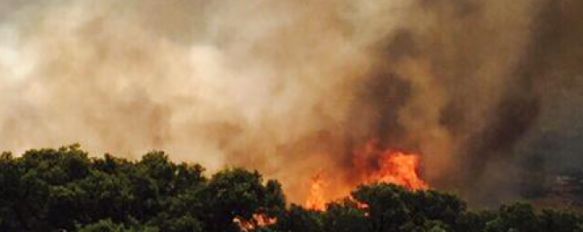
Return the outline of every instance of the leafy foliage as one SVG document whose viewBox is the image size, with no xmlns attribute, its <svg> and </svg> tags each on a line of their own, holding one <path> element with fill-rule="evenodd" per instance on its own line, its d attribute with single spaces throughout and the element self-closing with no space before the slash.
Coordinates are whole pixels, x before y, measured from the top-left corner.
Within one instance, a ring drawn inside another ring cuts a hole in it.
<svg viewBox="0 0 583 232">
<path fill-rule="evenodd" d="M 328 204 L 327 209 L 322 212 L 308 209 L 292 204 L 287 207 L 281 185 L 275 180 L 265 180 L 257 171 L 251 172 L 240 168 L 222 170 L 208 178 L 204 176 L 204 168 L 197 164 L 173 163 L 164 152 L 155 151 L 147 154 L 137 161 L 116 158 L 107 154 L 102 158 L 91 158 L 77 145 L 54 149 L 29 150 L 19 158 L 7 153 L 0 154 L 0 231 L 82 231 L 86 232 L 149 231 L 185 232 L 190 231 L 265 231 L 340 232 L 429 231 L 433 232 L 454 231 L 487 231 L 498 232 L 521 231 L 583 231 L 583 219 L 576 213 L 554 210 L 544 210 L 537 212 L 532 206 L 522 203 L 501 206 L 499 210 L 474 212 L 468 211 L 465 203 L 453 195 L 432 191 L 410 191 L 398 186 L 381 183 L 357 187 L 348 198 Z M 257 215 L 274 220 L 268 224 L 260 223 Z"/>
</svg>

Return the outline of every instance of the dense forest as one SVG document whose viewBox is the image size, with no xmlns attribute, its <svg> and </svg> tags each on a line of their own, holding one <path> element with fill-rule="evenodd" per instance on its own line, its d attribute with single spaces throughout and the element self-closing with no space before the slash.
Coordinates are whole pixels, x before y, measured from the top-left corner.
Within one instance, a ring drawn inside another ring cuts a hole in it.
<svg viewBox="0 0 583 232">
<path fill-rule="evenodd" d="M 425 191 L 410 191 L 398 186 L 382 183 L 357 187 L 345 200 L 328 204 L 325 211 L 310 210 L 298 205 L 287 203 L 280 184 L 275 180 L 264 180 L 259 172 L 236 168 L 223 170 L 211 176 L 205 176 L 203 166 L 192 164 L 171 162 L 164 152 L 150 152 L 137 161 L 130 161 L 105 154 L 102 158 L 92 158 L 77 145 L 54 149 L 31 150 L 18 157 L 6 152 L 0 158 L 0 231 L 73 231 L 96 232 L 119 231 L 167 231 L 171 232 L 200 231 L 292 231 L 310 232 L 315 231 L 346 232 L 371 231 L 519 231 L 531 232 L 542 231 L 583 231 L 583 218 L 578 214 L 561 210 L 536 210 L 528 204 L 518 203 L 502 206 L 496 210 L 473 211 L 468 209 L 467 204 L 454 195 L 431 190 Z"/>
</svg>

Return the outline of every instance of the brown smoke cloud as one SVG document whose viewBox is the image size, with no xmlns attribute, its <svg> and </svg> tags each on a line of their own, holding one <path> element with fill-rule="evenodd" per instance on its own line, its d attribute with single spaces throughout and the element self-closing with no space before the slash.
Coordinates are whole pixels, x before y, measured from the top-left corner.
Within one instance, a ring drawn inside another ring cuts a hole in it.
<svg viewBox="0 0 583 232">
<path fill-rule="evenodd" d="M 2 1 L 0 8 L 0 149 L 18 152 L 34 147 L 51 147 L 78 142 L 93 153 L 110 152 L 117 155 L 134 158 L 151 149 L 167 150 L 176 161 L 200 162 L 212 171 L 225 166 L 242 166 L 259 169 L 269 177 L 281 179 L 292 201 L 301 202 L 307 193 L 307 180 L 317 172 L 327 170 L 337 177 L 338 187 L 351 178 L 353 151 L 370 139 L 379 139 L 385 146 L 417 151 L 423 154 L 423 174 L 433 186 L 458 192 L 477 202 L 494 202 L 517 196 L 518 183 L 526 159 L 541 155 L 534 145 L 553 131 L 574 144 L 583 139 L 580 133 L 567 129 L 573 125 L 583 126 L 581 111 L 572 109 L 582 102 L 580 30 L 575 28 L 583 24 L 577 15 L 581 4 L 574 0 L 516 0 L 364 1 L 200 1 L 178 0 L 83 1 L 54 0 L 50 1 Z M 564 167 L 577 148 L 571 146 L 551 167 Z"/>
</svg>

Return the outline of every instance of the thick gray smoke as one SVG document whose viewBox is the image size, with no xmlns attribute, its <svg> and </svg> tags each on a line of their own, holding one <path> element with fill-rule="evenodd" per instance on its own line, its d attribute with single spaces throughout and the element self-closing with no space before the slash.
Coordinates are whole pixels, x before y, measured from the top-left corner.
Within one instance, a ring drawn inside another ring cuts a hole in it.
<svg viewBox="0 0 583 232">
<path fill-rule="evenodd" d="M 582 164 L 583 120 L 583 44 L 582 2 L 575 0 L 482 0 L 292 1 L 202 1 L 180 0 L 79 1 L 63 0 L 25 1 L 0 1 L 0 149 L 18 152 L 35 147 L 52 147 L 79 142 L 92 153 L 110 152 L 119 156 L 134 158 L 151 149 L 167 150 L 176 161 L 200 162 L 212 171 L 225 166 L 239 165 L 260 170 L 269 177 L 281 179 L 292 201 L 302 201 L 307 191 L 307 180 L 317 172 L 326 171 L 337 177 L 337 188 L 343 188 L 354 170 L 351 163 L 354 150 L 371 139 L 378 139 L 384 147 L 410 150 L 423 153 L 423 174 L 432 186 L 461 193 L 475 202 L 488 203 L 518 197 L 524 173 L 536 167 L 545 172 L 574 168 Z"/>
</svg>

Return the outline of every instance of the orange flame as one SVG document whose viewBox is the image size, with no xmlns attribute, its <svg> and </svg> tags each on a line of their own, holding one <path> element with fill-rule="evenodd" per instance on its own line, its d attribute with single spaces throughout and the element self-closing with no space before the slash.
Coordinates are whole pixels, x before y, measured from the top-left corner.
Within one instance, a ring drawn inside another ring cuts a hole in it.
<svg viewBox="0 0 583 232">
<path fill-rule="evenodd" d="M 277 222 L 277 218 L 273 217 L 270 217 L 264 214 L 254 214 L 253 217 L 256 222 L 258 227 L 265 227 L 276 224 Z"/>
<path fill-rule="evenodd" d="M 430 187 L 420 176 L 421 156 L 417 154 L 393 150 L 380 150 L 377 141 L 371 141 L 364 146 L 362 150 L 355 152 L 353 163 L 356 173 L 357 182 L 351 185 L 378 183 L 389 183 L 399 185 L 411 190 L 425 190 Z M 323 177 L 322 171 L 312 178 L 310 191 L 305 206 L 310 209 L 322 211 L 325 210 L 326 203 L 333 199 L 325 193 L 330 192 L 325 183 L 327 183 Z"/>
<path fill-rule="evenodd" d="M 306 207 L 310 209 L 322 211 L 326 209 L 325 208 L 327 202 L 324 191 L 325 189 L 325 183 L 321 173 L 318 173 L 317 175 L 312 178 L 309 196 L 306 202 Z"/>
<path fill-rule="evenodd" d="M 367 183 L 381 182 L 386 183 L 390 183 L 406 187 L 411 190 L 423 190 L 428 189 L 429 185 L 419 177 L 420 156 L 415 154 L 410 154 L 397 151 L 386 151 L 379 162 L 379 169 L 368 177 Z"/>
<path fill-rule="evenodd" d="M 237 224 L 242 232 L 246 232 L 253 231 L 258 228 L 261 228 L 269 226 L 274 224 L 277 223 L 277 218 L 273 217 L 270 217 L 264 214 L 256 214 L 258 213 L 254 214 L 251 220 L 246 220 L 240 217 L 234 217 L 233 222 Z"/>
</svg>

